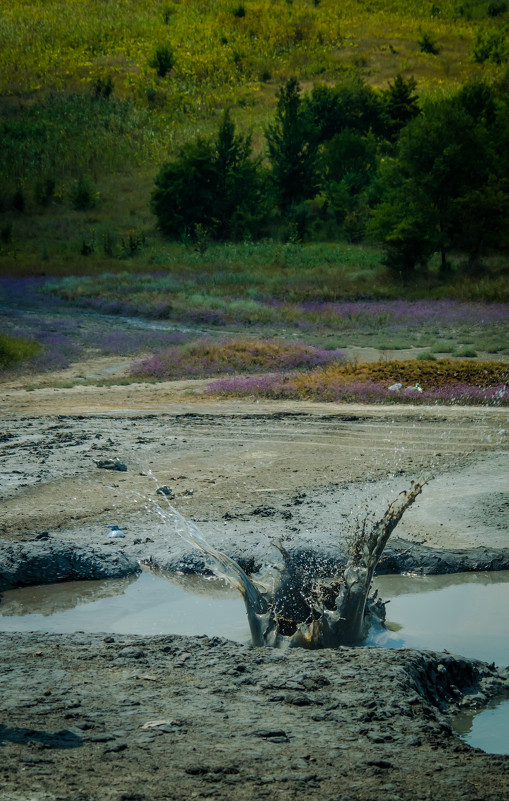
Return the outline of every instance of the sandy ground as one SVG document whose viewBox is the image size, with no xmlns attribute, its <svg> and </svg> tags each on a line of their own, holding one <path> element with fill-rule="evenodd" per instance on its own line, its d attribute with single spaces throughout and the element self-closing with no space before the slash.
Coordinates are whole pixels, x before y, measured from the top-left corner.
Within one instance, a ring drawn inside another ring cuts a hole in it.
<svg viewBox="0 0 509 801">
<path fill-rule="evenodd" d="M 5 635 L 0 638 L 3 688 L 0 757 L 2 801 L 111 799 L 128 801 L 202 797 L 239 798 L 393 799 L 506 799 L 509 792 L 509 757 L 490 757 L 461 744 L 451 732 L 445 703 L 478 693 L 483 678 L 485 698 L 501 681 L 462 672 L 456 663 L 443 667 L 418 652 L 376 652 L 366 649 L 279 654 L 201 638 L 104 638 L 79 635 Z M 201 397 L 199 384 L 184 381 L 154 385 L 53 389 L 42 385 L 29 392 L 14 381 L 4 385 L 0 398 L 0 537 L 28 541 L 44 531 L 61 540 L 106 545 L 109 524 L 118 524 L 127 534 L 123 547 L 147 559 L 153 547 L 178 548 L 181 541 L 153 508 L 158 486 L 170 486 L 177 509 L 196 522 L 215 545 L 267 548 L 273 538 L 322 546 L 343 538 L 366 511 L 380 512 L 394 495 L 423 473 L 430 476 L 430 483 L 396 530 L 399 536 L 438 547 L 509 547 L 509 473 L 508 412 L 504 409 L 359 406 L 288 402 L 222 401 Z M 104 459 L 119 459 L 127 468 L 123 473 L 96 466 Z M 438 689 L 444 669 L 449 679 L 441 702 Z M 428 675 L 429 693 L 415 676 Z"/>
</svg>

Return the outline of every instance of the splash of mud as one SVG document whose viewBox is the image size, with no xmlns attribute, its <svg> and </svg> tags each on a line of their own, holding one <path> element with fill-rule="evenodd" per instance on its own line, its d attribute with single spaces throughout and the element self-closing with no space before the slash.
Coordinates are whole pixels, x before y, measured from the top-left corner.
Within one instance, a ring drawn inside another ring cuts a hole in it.
<svg viewBox="0 0 509 801">
<path fill-rule="evenodd" d="M 391 503 L 382 517 L 373 523 L 366 519 L 350 544 L 350 555 L 342 572 L 329 581 L 317 578 L 301 560 L 297 560 L 280 544 L 276 545 L 283 558 L 283 565 L 277 569 L 270 588 L 254 582 L 235 561 L 209 544 L 198 527 L 178 512 L 166 497 L 167 510 L 158 509 L 159 515 L 173 523 L 177 534 L 209 556 L 216 566 L 216 573 L 227 580 L 242 593 L 246 608 L 253 644 L 257 646 L 320 648 L 335 648 L 341 645 L 353 645 L 365 639 L 374 620 L 382 624 L 385 619 L 385 606 L 375 593 L 369 597 L 374 572 L 389 538 L 404 513 L 415 500 L 430 478 L 423 478 L 411 484 L 410 490 L 403 492 Z"/>
</svg>

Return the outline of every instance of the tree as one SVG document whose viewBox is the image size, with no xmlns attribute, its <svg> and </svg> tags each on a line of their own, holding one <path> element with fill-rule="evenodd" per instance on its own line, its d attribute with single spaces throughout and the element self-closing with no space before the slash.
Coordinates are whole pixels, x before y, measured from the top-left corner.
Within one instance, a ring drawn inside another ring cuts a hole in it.
<svg viewBox="0 0 509 801">
<path fill-rule="evenodd" d="M 213 144 L 200 137 L 183 146 L 176 160 L 163 166 L 155 180 L 156 187 L 151 197 L 151 207 L 158 220 L 159 228 L 170 237 L 178 237 L 187 232 L 193 232 L 196 224 L 208 229 L 213 229 L 215 224 L 214 217 L 215 200 L 217 189 L 217 170 L 215 165 Z"/>
<path fill-rule="evenodd" d="M 194 235 L 197 229 L 216 239 L 234 238 L 247 233 L 256 234 L 263 220 L 265 211 L 264 203 L 263 178 L 258 161 L 251 158 L 251 139 L 236 133 L 230 114 L 226 110 L 219 127 L 216 140 L 211 142 L 201 137 L 185 145 L 181 150 L 176 160 L 163 166 L 156 178 L 156 187 L 152 195 L 151 207 L 158 219 L 160 230 L 172 237 L 181 236 L 185 233 Z"/>
<path fill-rule="evenodd" d="M 252 150 L 251 137 L 237 134 L 228 109 L 222 119 L 215 144 L 215 161 L 218 177 L 215 207 L 216 224 L 216 236 L 221 239 L 234 238 L 246 233 L 255 234 L 263 219 L 265 212 L 264 182 L 259 160 L 251 157 Z"/>
<path fill-rule="evenodd" d="M 470 258 L 477 259 L 488 239 L 486 223 L 491 216 L 498 230 L 508 219 L 504 204 L 506 178 L 500 172 L 500 164 L 493 138 L 484 121 L 469 115 L 461 96 L 429 103 L 421 114 L 404 128 L 398 142 L 396 159 L 382 174 L 382 201 L 373 213 L 372 230 L 380 236 L 388 249 L 394 267 L 399 261 L 401 269 L 410 270 L 420 261 L 424 263 L 435 250 L 441 253 L 441 271 L 448 269 L 447 252 L 453 247 L 466 250 Z M 475 217 L 475 206 L 478 202 L 480 218 L 484 216 L 485 224 L 474 226 L 466 225 L 466 219 Z"/>
<path fill-rule="evenodd" d="M 310 94 L 305 96 L 303 103 L 304 112 L 312 125 L 318 144 L 326 141 L 345 130 L 349 128 L 366 135 L 370 130 L 377 136 L 383 134 L 385 128 L 384 111 L 383 103 L 379 94 L 371 87 L 366 85 L 359 79 L 351 79 L 333 87 L 325 85 L 315 87 Z"/>
<path fill-rule="evenodd" d="M 317 145 L 309 119 L 303 111 L 299 84 L 295 78 L 290 78 L 279 92 L 275 122 L 267 128 L 265 133 L 268 149 L 268 156 L 272 169 L 272 178 L 278 205 L 283 212 L 307 199 L 315 196 L 319 182 L 317 164 Z"/>
<path fill-rule="evenodd" d="M 386 128 L 386 137 L 391 141 L 395 142 L 402 128 L 418 115 L 420 111 L 418 103 L 418 98 L 415 92 L 417 84 L 413 76 L 406 81 L 399 73 L 391 84 L 390 81 L 387 89 L 382 91 L 382 100 L 387 119 Z"/>
<path fill-rule="evenodd" d="M 333 212 L 336 223 L 343 225 L 343 231 L 354 241 L 359 239 L 364 233 L 367 211 L 366 191 L 377 168 L 377 142 L 372 132 L 365 136 L 356 130 L 347 128 L 325 143 L 321 149 L 321 161 L 324 189 L 329 208 Z"/>
</svg>

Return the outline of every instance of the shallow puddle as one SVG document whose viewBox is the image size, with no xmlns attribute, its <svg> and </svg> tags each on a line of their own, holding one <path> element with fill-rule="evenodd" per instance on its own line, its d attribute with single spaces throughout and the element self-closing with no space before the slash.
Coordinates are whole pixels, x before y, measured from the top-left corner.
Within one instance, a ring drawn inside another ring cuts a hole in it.
<svg viewBox="0 0 509 801">
<path fill-rule="evenodd" d="M 102 632 L 125 634 L 172 634 L 221 636 L 241 642 L 250 642 L 250 634 L 243 601 L 239 593 L 217 579 L 209 579 L 197 576 L 166 576 L 144 571 L 139 577 L 98 581 L 65 582 L 51 585 L 43 585 L 3 592 L 0 605 L 0 631 L 42 631 L 56 633 L 69 633 L 80 631 L 91 633 Z"/>
<path fill-rule="evenodd" d="M 493 699 L 481 710 L 471 710 L 463 712 L 455 717 L 453 724 L 454 730 L 470 745 L 481 749 L 489 753 L 502 754 L 509 754 L 509 698 Z"/>
<path fill-rule="evenodd" d="M 374 583 L 382 600 L 391 602 L 386 606 L 387 622 L 391 629 L 372 633 L 368 639 L 368 644 L 398 648 L 407 647 L 436 650 L 446 650 L 451 653 L 479 659 L 501 666 L 509 666 L 509 617 L 504 613 L 509 607 L 509 571 L 496 571 L 434 576 L 378 576 Z"/>
<path fill-rule="evenodd" d="M 139 577 L 99 581 L 64 582 L 9 591 L 2 594 L 0 605 L 0 631 L 45 631 L 64 634 L 76 631 L 140 634 L 173 634 L 223 636 L 239 642 L 250 642 L 250 636 L 244 604 L 240 594 L 219 579 L 144 571 Z M 503 613 L 509 606 L 509 571 L 457 574 L 446 576 L 378 576 L 374 583 L 381 597 L 387 602 L 387 622 L 390 628 L 371 632 L 366 644 L 386 647 L 443 650 L 501 665 L 509 665 L 509 617 Z"/>
</svg>

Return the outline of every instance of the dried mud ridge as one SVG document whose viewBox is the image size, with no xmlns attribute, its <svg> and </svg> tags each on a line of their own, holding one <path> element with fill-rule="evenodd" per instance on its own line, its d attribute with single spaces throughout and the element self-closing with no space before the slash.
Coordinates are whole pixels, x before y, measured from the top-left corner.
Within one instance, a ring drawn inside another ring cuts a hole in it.
<svg viewBox="0 0 509 801">
<path fill-rule="evenodd" d="M 0 634 L 0 654 L 9 655 L 0 674 L 0 742 L 2 801 L 162 801 L 196 798 L 357 800 L 415 801 L 443 798 L 459 801 L 505 801 L 509 792 L 509 756 L 488 755 L 461 742 L 451 729 L 452 714 L 465 708 L 481 708 L 491 697 L 509 693 L 509 669 L 443 653 L 367 648 L 344 648 L 315 651 L 254 648 L 215 638 L 32 634 Z M 129 576 L 140 570 L 138 560 L 122 551 L 56 541 L 46 535 L 29 542 L 0 543 L 0 589 L 44 581 Z M 430 567 L 474 567 L 508 563 L 509 553 L 436 553 L 401 541 L 388 556 L 385 566 L 394 572 L 426 550 Z M 327 571 L 332 563 L 313 553 L 316 569 Z"/>
<path fill-rule="evenodd" d="M 122 578 L 140 573 L 140 563 L 174 573 L 210 575 L 212 570 L 205 556 L 198 551 L 179 548 L 175 551 L 149 543 L 113 551 L 107 547 L 81 545 L 53 539 L 47 535 L 39 535 L 36 539 L 26 542 L 12 542 L 0 539 L 0 592 L 19 587 L 67 581 Z M 436 549 L 394 538 L 386 548 L 375 575 L 407 573 L 433 575 L 477 571 L 509 570 L 509 549 L 496 549 L 484 547 L 465 549 Z M 305 565 L 307 573 L 326 578 L 341 572 L 347 560 L 347 548 L 337 545 L 323 550 L 289 546 L 288 551 L 293 563 Z M 232 558 L 249 574 L 257 572 L 269 555 L 258 548 L 257 557 L 243 549 L 230 548 L 226 553 Z"/>
<path fill-rule="evenodd" d="M 256 649 L 215 638 L 76 635 L 0 634 L 0 651 L 10 654 L 9 669 L 0 674 L 2 718 L 0 730 L 2 801 L 68 801 L 162 801 L 191 798 L 364 800 L 391 801 L 435 799 L 505 801 L 509 792 L 509 756 L 488 755 L 461 742 L 451 730 L 450 711 L 481 702 L 509 687 L 509 670 L 491 668 L 483 663 L 437 653 L 363 648 L 320 651 Z"/>
</svg>

